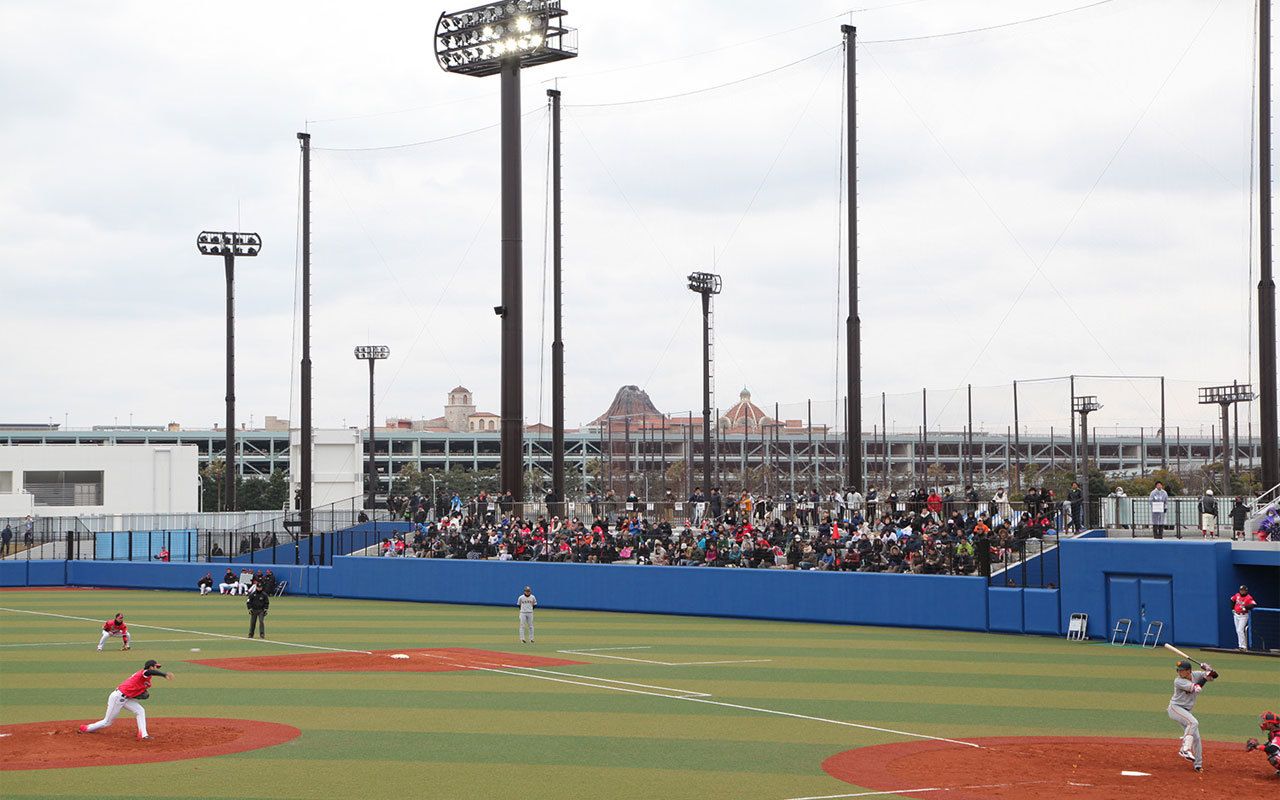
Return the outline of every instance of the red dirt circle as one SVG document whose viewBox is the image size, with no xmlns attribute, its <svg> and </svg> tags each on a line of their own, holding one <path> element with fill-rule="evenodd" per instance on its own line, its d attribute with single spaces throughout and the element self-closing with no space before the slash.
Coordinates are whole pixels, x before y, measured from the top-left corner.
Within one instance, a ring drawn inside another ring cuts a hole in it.
<svg viewBox="0 0 1280 800">
<path fill-rule="evenodd" d="M 0 770 L 26 770 L 119 765 L 183 760 L 243 752 L 282 744 L 298 737 L 302 731 L 289 725 L 251 720 L 211 718 L 148 718 L 149 740 L 138 740 L 134 719 L 122 717 L 110 727 L 91 733 L 79 734 L 77 730 L 82 721 L 59 721 L 0 725 Z"/>
<path fill-rule="evenodd" d="M 972 739 L 981 749 L 933 740 L 865 747 L 836 754 L 823 762 L 822 768 L 833 777 L 858 786 L 903 797 L 926 799 L 944 797 L 948 800 L 1015 800 L 1023 798 L 1089 800 L 1168 800 L 1172 798 L 1255 798 L 1280 796 L 1280 780 L 1259 752 L 1247 753 L 1242 743 L 1205 742 L 1203 771 L 1199 773 L 1177 755 L 1178 739 L 1060 738 L 1005 737 Z M 1139 772 L 1147 775 L 1125 776 L 1121 772 Z"/>
</svg>

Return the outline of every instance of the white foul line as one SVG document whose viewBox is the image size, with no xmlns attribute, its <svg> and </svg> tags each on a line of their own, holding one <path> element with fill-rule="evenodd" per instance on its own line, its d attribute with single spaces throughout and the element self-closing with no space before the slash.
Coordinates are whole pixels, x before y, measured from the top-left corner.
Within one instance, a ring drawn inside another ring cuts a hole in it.
<svg viewBox="0 0 1280 800">
<path fill-rule="evenodd" d="M 597 650 L 557 650 L 560 654 L 587 655 L 593 657 L 627 661 L 666 666 L 706 665 L 753 663 L 761 663 L 773 661 L 769 659 L 729 660 L 682 662 L 671 662 L 602 654 Z M 632 649 L 650 649 L 648 648 L 600 648 L 613 650 Z"/>
<path fill-rule="evenodd" d="M 357 650 L 262 639 L 257 639 L 218 633 L 131 623 L 133 627 L 139 628 L 200 635 L 204 636 L 237 640 L 246 640 L 260 642 L 264 644 L 272 644 L 318 650 L 353 653 L 373 655 L 371 651 Z M 78 621 L 99 622 L 99 619 L 52 613 L 0 607 L 0 611 L 37 615 Z"/>
<path fill-rule="evenodd" d="M 1004 788 L 1020 785 L 1029 785 L 1047 783 L 1047 781 L 1035 781 L 1029 782 L 956 786 L 952 787 L 905 788 L 888 791 L 875 791 L 847 794 L 843 794 L 789 798 L 789 800 L 837 800 L 843 798 L 854 798 L 884 796 L 913 793 L 942 792 L 971 789 Z"/>
<path fill-rule="evenodd" d="M 94 646 L 97 644 L 92 641 L 78 641 L 76 642 L 46 642 L 24 643 L 10 643 L 0 644 L 0 647 L 27 647 L 60 646 L 76 645 L 87 646 Z M 131 641 L 136 643 L 145 644 L 172 642 L 197 642 L 208 641 L 204 638 L 194 639 L 187 638 L 181 639 L 167 639 L 145 640 L 131 637 Z"/>
<path fill-rule="evenodd" d="M 480 661 L 456 661 L 457 654 L 420 653 L 420 655 L 441 660 L 450 665 L 465 670 L 469 669 L 519 675 L 523 674 L 527 677 L 538 678 L 543 676 L 514 672 L 508 670 L 526 670 L 569 678 L 585 679 L 589 681 L 610 683 L 674 693 L 681 696 L 711 697 L 709 694 L 689 690 L 638 683 L 555 671 L 538 668 Z M 603 689 L 614 689 L 618 687 L 598 685 L 594 683 L 583 683 L 579 681 L 565 681 L 552 678 L 542 678 L 546 680 L 569 683 Z M 654 694 L 649 692 L 639 692 L 643 694 Z M 631 691 L 622 689 L 616 689 L 620 691 Z"/>
</svg>

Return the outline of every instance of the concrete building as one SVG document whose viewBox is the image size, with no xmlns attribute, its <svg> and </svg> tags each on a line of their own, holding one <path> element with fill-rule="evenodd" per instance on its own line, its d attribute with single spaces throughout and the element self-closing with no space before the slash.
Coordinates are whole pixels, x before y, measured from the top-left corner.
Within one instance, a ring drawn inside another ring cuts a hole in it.
<svg viewBox="0 0 1280 800">
<path fill-rule="evenodd" d="M 194 512 L 198 510 L 200 451 L 195 445 L 171 442 L 162 444 L 28 444 L 0 446 L 0 517 L 17 517 L 29 514 L 67 516 L 90 514 Z"/>
</svg>

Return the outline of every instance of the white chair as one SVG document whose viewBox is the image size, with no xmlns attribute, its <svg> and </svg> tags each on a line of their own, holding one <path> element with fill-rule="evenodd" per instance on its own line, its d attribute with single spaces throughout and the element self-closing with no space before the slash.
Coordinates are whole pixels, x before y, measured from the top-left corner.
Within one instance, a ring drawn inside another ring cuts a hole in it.
<svg viewBox="0 0 1280 800">
<path fill-rule="evenodd" d="M 1071 613 L 1068 631 L 1065 637 L 1069 640 L 1084 641 L 1088 640 L 1087 627 L 1088 613 Z"/>
</svg>

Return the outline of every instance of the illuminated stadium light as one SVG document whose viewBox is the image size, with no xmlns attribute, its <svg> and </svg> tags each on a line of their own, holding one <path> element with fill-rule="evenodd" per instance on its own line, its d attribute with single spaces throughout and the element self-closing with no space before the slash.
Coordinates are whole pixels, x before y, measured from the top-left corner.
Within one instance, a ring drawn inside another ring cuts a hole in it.
<svg viewBox="0 0 1280 800">
<path fill-rule="evenodd" d="M 503 60 L 517 58 L 522 68 L 576 57 L 576 30 L 563 26 L 562 19 L 566 14 L 559 0 L 518 0 L 518 2 L 497 3 L 440 15 L 434 40 L 438 64 L 446 71 L 475 76 L 485 76 L 499 73 Z"/>
<path fill-rule="evenodd" d="M 355 358 L 363 360 L 370 360 L 385 359 L 389 357 L 389 347 L 385 346 L 378 346 L 366 345 L 364 346 L 356 346 L 354 350 Z"/>
<path fill-rule="evenodd" d="M 261 237 L 257 233 L 220 232 L 204 231 L 199 234 L 197 240 L 197 246 L 201 254 L 220 256 L 231 255 L 239 257 L 250 257 L 257 256 L 262 246 Z"/>
</svg>

